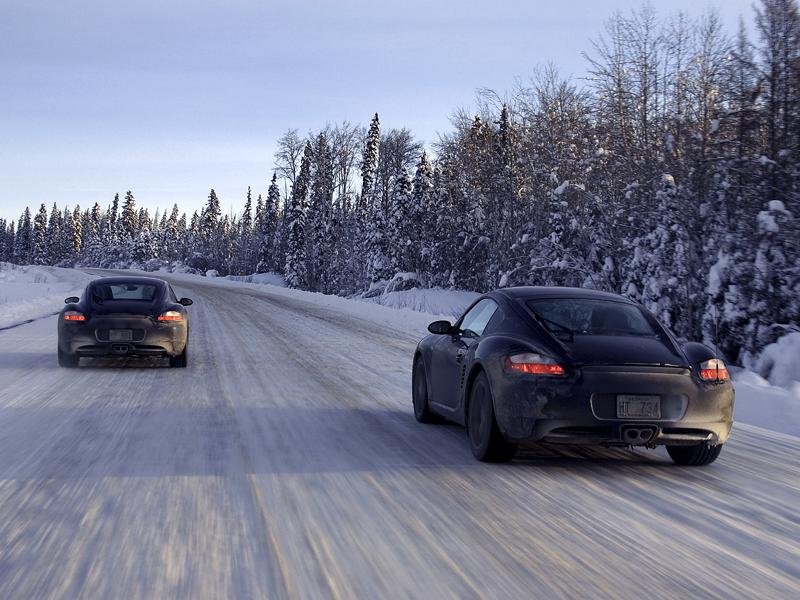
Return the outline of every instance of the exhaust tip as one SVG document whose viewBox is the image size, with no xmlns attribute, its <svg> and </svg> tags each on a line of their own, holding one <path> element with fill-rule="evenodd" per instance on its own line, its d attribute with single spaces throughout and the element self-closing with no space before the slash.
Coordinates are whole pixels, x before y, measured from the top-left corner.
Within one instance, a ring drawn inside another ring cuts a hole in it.
<svg viewBox="0 0 800 600">
<path fill-rule="evenodd" d="M 648 427 L 625 427 L 621 432 L 623 441 L 632 444 L 640 444 L 640 445 L 649 443 L 655 436 L 657 432 L 656 428 L 647 426 Z"/>
</svg>

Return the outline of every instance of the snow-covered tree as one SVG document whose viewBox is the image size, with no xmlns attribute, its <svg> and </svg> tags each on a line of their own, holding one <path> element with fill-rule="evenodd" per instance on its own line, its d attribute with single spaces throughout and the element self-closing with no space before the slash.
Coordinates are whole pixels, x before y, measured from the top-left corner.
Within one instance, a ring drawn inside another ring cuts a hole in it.
<svg viewBox="0 0 800 600">
<path fill-rule="evenodd" d="M 128 189 L 125 197 L 120 218 L 120 232 L 125 240 L 131 240 L 135 238 L 139 230 L 139 213 L 137 212 L 135 200 L 133 193 Z M 117 199 L 115 196 L 115 204 Z"/>
<path fill-rule="evenodd" d="M 47 222 L 48 224 L 47 210 L 43 202 L 34 219 L 32 231 L 31 258 L 33 264 L 42 265 L 48 264 L 50 259 L 47 240 Z"/>
<path fill-rule="evenodd" d="M 305 288 L 307 284 L 306 261 L 306 214 L 311 165 L 313 154 L 311 143 L 307 142 L 304 151 L 297 178 L 293 187 L 287 213 L 288 229 L 288 241 L 284 272 L 287 283 L 291 288 Z"/>
</svg>

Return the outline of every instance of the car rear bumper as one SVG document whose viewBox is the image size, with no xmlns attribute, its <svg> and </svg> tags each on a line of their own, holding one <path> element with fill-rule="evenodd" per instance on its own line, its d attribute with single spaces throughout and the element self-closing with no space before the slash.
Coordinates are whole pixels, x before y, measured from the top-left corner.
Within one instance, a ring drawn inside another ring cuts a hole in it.
<svg viewBox="0 0 800 600">
<path fill-rule="evenodd" d="M 555 443 L 607 445 L 684 445 L 706 442 L 713 444 L 724 443 L 729 437 L 733 421 L 734 390 L 730 383 L 706 383 L 696 379 L 689 369 L 665 367 L 604 367 L 585 368 L 569 377 L 560 379 L 511 374 L 504 374 L 493 390 L 498 426 L 507 438 L 517 441 L 543 441 Z M 656 418 L 618 418 L 616 397 L 621 394 L 658 396 L 660 400 L 660 416 Z"/>
<path fill-rule="evenodd" d="M 188 332 L 186 323 L 158 323 L 149 318 L 131 317 L 104 318 L 92 319 L 85 323 L 59 323 L 59 346 L 62 352 L 89 357 L 116 356 L 176 356 L 182 353 L 187 344 Z M 109 332 L 113 329 L 130 330 L 132 334 L 130 339 L 112 340 Z"/>
</svg>

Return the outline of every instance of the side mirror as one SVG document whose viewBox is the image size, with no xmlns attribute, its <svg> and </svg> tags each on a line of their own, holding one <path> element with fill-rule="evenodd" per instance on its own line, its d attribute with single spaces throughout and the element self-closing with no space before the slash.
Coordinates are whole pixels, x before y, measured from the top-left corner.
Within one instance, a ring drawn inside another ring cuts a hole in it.
<svg viewBox="0 0 800 600">
<path fill-rule="evenodd" d="M 452 334 L 454 331 L 453 325 L 449 321 L 445 320 L 441 320 L 431 323 L 428 327 L 428 331 L 433 334 L 439 335 L 443 335 Z"/>
<path fill-rule="evenodd" d="M 178 301 L 181 305 L 185 306 L 189 306 L 193 304 L 193 300 L 185 297 L 183 298 L 182 298 Z"/>
<path fill-rule="evenodd" d="M 64 300 L 65 304 L 72 304 L 77 303 L 81 300 L 77 297 L 69 297 Z"/>
</svg>

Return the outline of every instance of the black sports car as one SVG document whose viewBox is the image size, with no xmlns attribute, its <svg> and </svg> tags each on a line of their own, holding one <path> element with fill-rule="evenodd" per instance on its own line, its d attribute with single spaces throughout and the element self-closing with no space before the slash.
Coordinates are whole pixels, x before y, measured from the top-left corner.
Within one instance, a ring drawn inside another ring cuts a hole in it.
<svg viewBox="0 0 800 600">
<path fill-rule="evenodd" d="M 613 446 L 664 446 L 676 464 L 705 465 L 715 461 L 730 434 L 733 421 L 734 391 L 726 366 L 708 346 L 691 342 L 681 343 L 642 306 L 626 298 L 609 293 L 573 288 L 520 287 L 497 290 L 478 299 L 453 326 L 449 321 L 435 321 L 428 328 L 431 333 L 418 344 L 413 363 L 413 401 L 415 416 L 419 422 L 431 422 L 445 418 L 466 426 L 473 455 L 482 461 L 506 461 L 514 457 L 518 442 L 543 442 Z"/>
<path fill-rule="evenodd" d="M 68 297 L 58 319 L 58 362 L 61 367 L 77 367 L 81 357 L 169 357 L 170 366 L 182 368 L 187 366 L 188 327 L 188 315 L 185 307 L 192 304 L 192 300 L 185 298 L 178 299 L 169 284 L 161 280 L 147 277 L 109 277 L 95 280 L 87 286 L 81 298 Z"/>
</svg>

